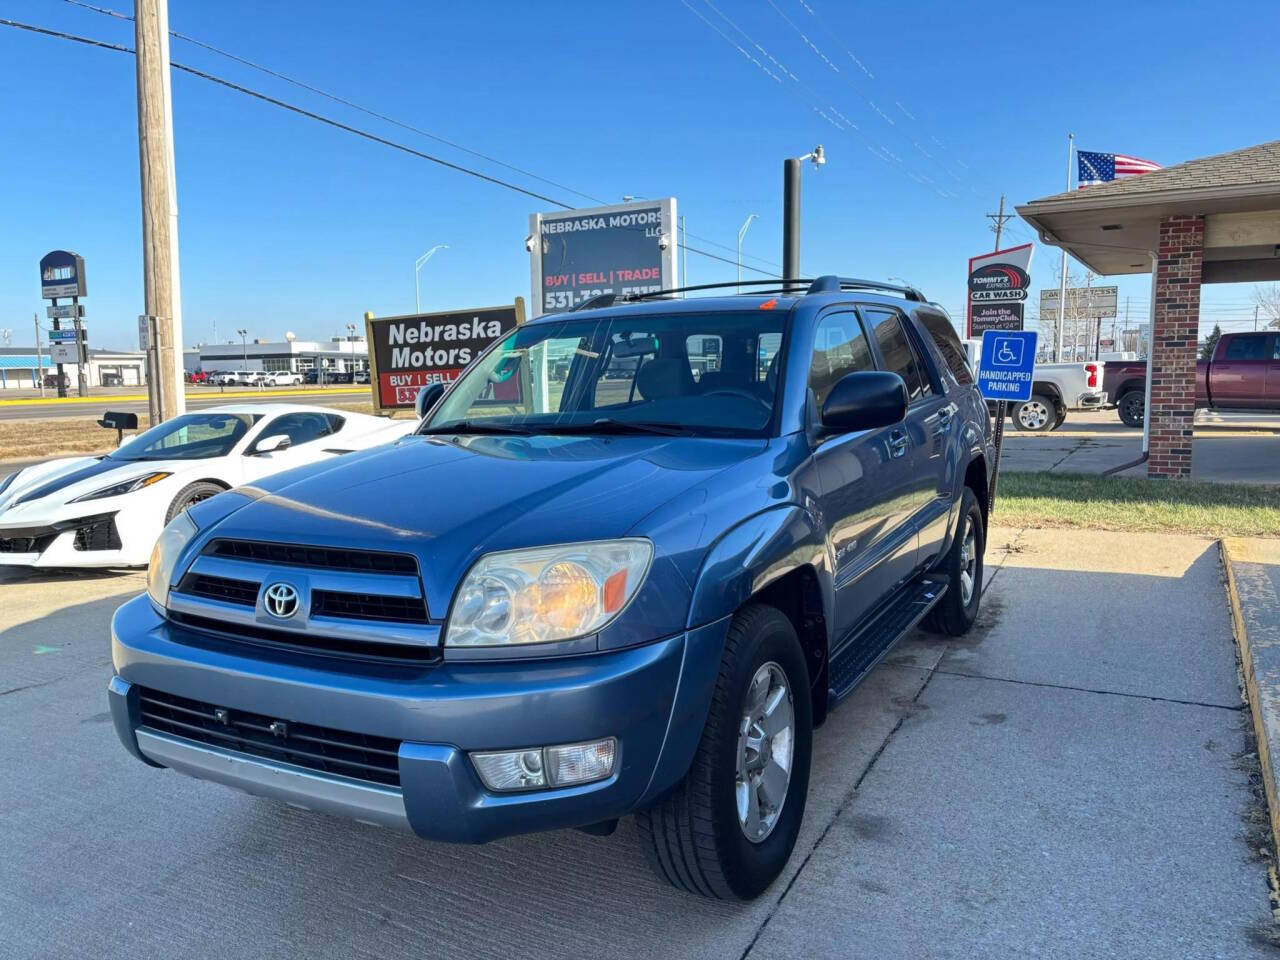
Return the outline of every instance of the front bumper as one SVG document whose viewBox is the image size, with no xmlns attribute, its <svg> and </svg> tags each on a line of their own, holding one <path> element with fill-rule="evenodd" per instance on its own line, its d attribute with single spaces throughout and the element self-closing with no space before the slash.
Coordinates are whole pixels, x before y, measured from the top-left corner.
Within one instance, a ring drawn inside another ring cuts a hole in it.
<svg viewBox="0 0 1280 960">
<path fill-rule="evenodd" d="M 642 809 L 675 784 L 688 769 L 705 721 L 728 620 L 620 651 L 534 661 L 444 662 L 425 668 L 381 667 L 329 658 L 274 654 L 197 635 L 158 616 L 145 595 L 122 605 L 112 622 L 113 677 L 107 691 L 115 727 L 126 748 L 143 761 L 309 808 L 409 830 L 434 841 L 482 842 L 513 834 L 593 824 Z M 140 687 L 292 722 L 399 740 L 399 787 L 338 776 L 240 753 L 152 729 L 142 722 L 138 702 Z M 467 755 L 469 751 L 512 749 L 609 737 L 619 738 L 619 757 L 612 776 L 596 783 L 520 793 L 493 793 L 484 788 Z"/>
</svg>

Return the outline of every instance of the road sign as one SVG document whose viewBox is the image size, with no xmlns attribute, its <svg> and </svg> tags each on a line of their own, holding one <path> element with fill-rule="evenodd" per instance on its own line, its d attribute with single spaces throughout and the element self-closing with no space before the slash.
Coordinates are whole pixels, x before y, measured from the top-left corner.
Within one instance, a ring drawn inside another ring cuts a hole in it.
<svg viewBox="0 0 1280 960">
<path fill-rule="evenodd" d="M 1118 297 L 1118 287 L 1114 286 L 1086 287 L 1067 288 L 1067 319 L 1087 318 L 1094 319 L 1115 317 L 1117 313 Z M 1059 289 L 1042 289 L 1040 295 L 1040 316 L 1042 320 L 1056 319 L 1059 314 Z"/>
<path fill-rule="evenodd" d="M 62 329 L 46 331 L 46 337 L 51 343 L 66 342 L 75 342 L 77 339 L 77 331 L 73 328 L 64 328 Z"/>
<path fill-rule="evenodd" d="M 86 296 L 84 259 L 75 253 L 59 250 L 55 250 L 45 255 L 40 261 L 42 296 L 47 299 Z"/>
<path fill-rule="evenodd" d="M 46 307 L 46 314 L 49 319 L 74 319 L 78 317 L 84 317 L 85 313 L 85 309 L 83 304 L 58 304 Z"/>
<path fill-rule="evenodd" d="M 672 197 L 591 208 L 531 214 L 529 244 L 534 316 L 568 311 L 602 294 L 649 293 L 677 285 L 675 228 L 676 222 L 676 201 Z"/>
<path fill-rule="evenodd" d="M 52 362 L 56 364 L 79 363 L 79 344 L 73 341 L 54 342 L 50 344 L 49 353 Z"/>
<path fill-rule="evenodd" d="M 983 334 L 982 347 L 978 371 L 978 384 L 985 399 L 1003 401 L 1027 401 L 1031 397 L 1036 349 L 1037 334 L 1033 331 L 988 331 Z"/>
<path fill-rule="evenodd" d="M 138 321 L 138 334 L 139 350 L 144 351 L 148 351 L 151 345 L 150 330 L 150 317 L 146 315 L 139 315 L 137 319 Z"/>
</svg>

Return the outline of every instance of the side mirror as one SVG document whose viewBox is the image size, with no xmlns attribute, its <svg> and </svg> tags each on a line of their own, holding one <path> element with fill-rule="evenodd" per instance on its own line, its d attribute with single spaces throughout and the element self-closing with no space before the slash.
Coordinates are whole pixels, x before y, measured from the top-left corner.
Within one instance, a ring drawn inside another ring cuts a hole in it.
<svg viewBox="0 0 1280 960">
<path fill-rule="evenodd" d="M 417 415 L 420 420 L 426 416 L 445 392 L 445 386 L 441 383 L 433 383 L 420 389 L 415 400 L 415 407 Z"/>
<path fill-rule="evenodd" d="M 898 374 L 884 371 L 860 371 L 846 375 L 832 388 L 823 404 L 821 419 L 823 433 L 842 433 L 873 429 L 892 425 L 905 419 L 908 402 L 908 395 L 904 381 Z"/>
<path fill-rule="evenodd" d="M 260 455 L 268 453 L 280 451 L 290 447 L 292 442 L 289 436 L 282 434 L 267 437 L 259 441 L 256 445 L 254 451 L 254 455 Z"/>
</svg>

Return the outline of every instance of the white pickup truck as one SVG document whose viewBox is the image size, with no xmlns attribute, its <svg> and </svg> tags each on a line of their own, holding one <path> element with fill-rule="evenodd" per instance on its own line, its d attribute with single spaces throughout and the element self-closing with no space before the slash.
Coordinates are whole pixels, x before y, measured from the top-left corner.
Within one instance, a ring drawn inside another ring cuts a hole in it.
<svg viewBox="0 0 1280 960">
<path fill-rule="evenodd" d="M 1047 432 L 1055 429 L 1065 421 L 1068 410 L 1098 409 L 1104 406 L 1108 398 L 1102 387 L 1104 362 L 1079 363 L 1039 363 L 1035 365 L 1032 396 L 1029 401 L 1011 404 L 1009 412 L 1015 428 L 1022 431 Z M 971 368 L 977 370 L 981 353 L 981 339 L 971 339 L 963 341 Z"/>
</svg>

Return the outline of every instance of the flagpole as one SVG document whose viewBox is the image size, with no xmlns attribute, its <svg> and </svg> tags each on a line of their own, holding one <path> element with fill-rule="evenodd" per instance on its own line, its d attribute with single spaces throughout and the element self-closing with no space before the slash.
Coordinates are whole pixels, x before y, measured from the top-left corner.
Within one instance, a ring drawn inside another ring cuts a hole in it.
<svg viewBox="0 0 1280 960">
<path fill-rule="evenodd" d="M 1055 362 L 1062 362 L 1064 345 L 1067 273 L 1067 253 L 1064 245 L 1061 254 L 1061 269 L 1059 299 L 1059 313 Z M 1074 134 L 1069 132 L 1068 145 L 1068 158 L 1066 178 L 1066 191 L 1071 192 L 1071 175 L 1074 156 Z"/>
</svg>

